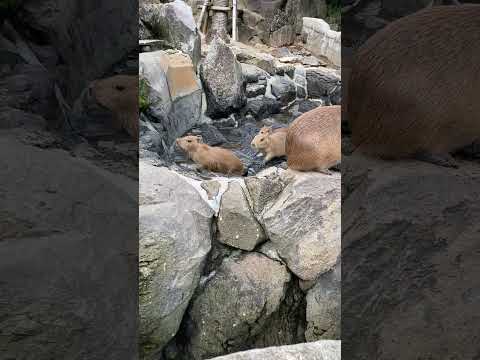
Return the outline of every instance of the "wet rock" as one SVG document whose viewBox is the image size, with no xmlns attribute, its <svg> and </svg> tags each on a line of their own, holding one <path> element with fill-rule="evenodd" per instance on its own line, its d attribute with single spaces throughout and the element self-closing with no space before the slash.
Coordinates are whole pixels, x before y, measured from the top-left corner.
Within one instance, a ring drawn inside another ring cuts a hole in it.
<svg viewBox="0 0 480 360">
<path fill-rule="evenodd" d="M 243 75 L 247 83 L 254 83 L 258 81 L 260 79 L 265 79 L 269 77 L 269 74 L 264 70 L 254 65 L 242 63 L 241 66 Z"/>
<path fill-rule="evenodd" d="M 247 100 L 246 112 L 252 114 L 258 121 L 273 114 L 278 114 L 281 110 L 281 103 L 277 100 L 269 97 L 263 96 L 258 96 L 260 97 L 252 98 Z"/>
<path fill-rule="evenodd" d="M 341 360 L 341 342 L 339 341 L 329 340 L 331 341 L 322 341 L 292 345 L 272 347 L 260 349 L 251 350 L 214 358 L 210 360 L 276 360 L 280 359 L 285 360 L 289 359 L 294 360 Z"/>
<path fill-rule="evenodd" d="M 237 257 L 230 257 L 225 259 L 212 278 L 205 284 L 205 288 L 193 301 L 188 314 L 188 321 L 191 332 L 186 339 L 188 343 L 187 347 L 190 359 L 200 360 L 241 350 L 253 341 L 255 337 L 263 332 L 267 321 L 279 308 L 291 277 L 285 266 L 258 253 L 250 253 Z"/>
<path fill-rule="evenodd" d="M 207 107 L 206 114 L 214 119 L 228 114 L 244 106 L 246 101 L 246 97 L 245 93 L 246 83 L 243 76 L 240 63 L 235 59 L 235 55 L 220 37 L 215 37 L 210 46 L 209 51 L 201 66 L 200 72 L 207 99 Z"/>
<path fill-rule="evenodd" d="M 306 100 L 302 100 L 304 101 L 299 102 L 298 111 L 301 113 L 305 113 L 309 111 L 314 109 L 319 106 L 321 106 L 324 104 L 320 101 Z"/>
<path fill-rule="evenodd" d="M 141 21 L 150 31 L 154 38 L 165 40 L 175 48 L 189 55 L 195 67 L 195 69 L 200 59 L 201 51 L 201 44 L 200 35 L 197 30 L 191 7 L 181 0 L 177 0 L 165 4 L 157 3 L 148 3 L 140 4 L 139 11 L 139 17 Z"/>
<path fill-rule="evenodd" d="M 310 289 L 307 294 L 307 308 L 306 312 L 307 328 L 305 335 L 307 341 L 315 341 L 323 339 L 336 340 L 340 340 L 341 328 L 341 267 L 338 263 L 332 270 L 320 276 L 313 288 Z"/>
<path fill-rule="evenodd" d="M 264 95 L 266 90 L 266 85 L 256 84 L 248 84 L 246 88 L 246 92 L 247 98 L 249 98 L 256 97 L 260 95 Z"/>
<path fill-rule="evenodd" d="M 204 124 L 194 127 L 189 133 L 196 135 L 201 135 L 204 143 L 205 143 L 211 146 L 215 146 L 223 144 L 227 142 L 227 140 L 221 132 L 214 126 L 210 124 Z"/>
<path fill-rule="evenodd" d="M 178 329 L 184 313 L 199 281 L 204 262 L 211 247 L 211 227 L 213 211 L 201 197 L 197 190 L 179 175 L 165 168 L 159 168 L 140 162 L 140 187 L 139 202 L 140 206 L 139 221 L 139 293 L 140 341 L 143 358 L 154 358 L 174 335 Z"/>
<path fill-rule="evenodd" d="M 325 57 L 336 66 L 341 66 L 341 33 L 331 30 L 329 25 L 323 19 L 304 17 L 303 22 L 302 35 L 305 41 L 305 47 L 318 57 Z"/>
<path fill-rule="evenodd" d="M 285 76 L 281 77 L 276 75 L 271 82 L 271 90 L 273 95 L 282 103 L 286 104 L 295 99 L 296 97 L 296 88 L 295 84 L 289 77 Z"/>
<path fill-rule="evenodd" d="M 171 145 L 177 137 L 183 134 L 199 122 L 202 108 L 202 91 L 201 84 L 195 73 L 192 63 L 187 55 L 177 52 L 155 51 L 157 52 L 141 53 L 139 57 L 140 91 L 147 104 L 148 110 L 148 116 L 151 121 L 158 124 L 157 128 L 167 146 Z"/>
<path fill-rule="evenodd" d="M 340 176 L 337 172 L 330 175 L 315 173 L 296 173 L 279 170 L 282 177 L 289 183 L 275 200 L 266 206 L 260 220 L 270 241 L 275 245 L 279 254 L 287 264 L 290 270 L 303 280 L 311 280 L 330 270 L 336 263 L 340 250 Z"/>
<path fill-rule="evenodd" d="M 253 214 L 246 196 L 245 191 L 240 181 L 233 181 L 229 183 L 227 191 L 223 194 L 220 207 L 217 224 L 217 241 L 239 249 L 250 251 L 265 240 L 265 235 L 262 228 L 255 218 Z"/>
</svg>

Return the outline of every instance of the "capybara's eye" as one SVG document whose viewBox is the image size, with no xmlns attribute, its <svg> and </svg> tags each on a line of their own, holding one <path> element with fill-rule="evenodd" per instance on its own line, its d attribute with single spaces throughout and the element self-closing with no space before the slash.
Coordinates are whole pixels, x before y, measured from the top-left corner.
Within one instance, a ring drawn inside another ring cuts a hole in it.
<svg viewBox="0 0 480 360">
<path fill-rule="evenodd" d="M 116 85 L 115 88 L 120 91 L 122 91 L 126 88 L 124 86 L 120 85 Z"/>
</svg>

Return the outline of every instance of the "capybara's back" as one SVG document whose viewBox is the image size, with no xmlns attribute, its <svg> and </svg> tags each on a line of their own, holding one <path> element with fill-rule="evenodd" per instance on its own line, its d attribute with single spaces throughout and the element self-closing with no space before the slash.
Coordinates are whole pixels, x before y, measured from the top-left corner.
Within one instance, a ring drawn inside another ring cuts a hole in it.
<svg viewBox="0 0 480 360">
<path fill-rule="evenodd" d="M 352 142 L 363 152 L 387 158 L 411 157 L 420 152 L 443 154 L 470 144 L 480 137 L 480 5 L 461 5 L 457 6 L 440 6 L 421 11 L 393 22 L 370 38 L 357 52 L 349 81 L 348 108 L 347 118 L 352 131 Z"/>
<path fill-rule="evenodd" d="M 341 159 L 341 106 L 320 106 L 298 117 L 290 126 L 287 133 L 286 144 L 287 163 L 289 168 L 300 171 L 323 171 L 339 163 Z"/>
</svg>

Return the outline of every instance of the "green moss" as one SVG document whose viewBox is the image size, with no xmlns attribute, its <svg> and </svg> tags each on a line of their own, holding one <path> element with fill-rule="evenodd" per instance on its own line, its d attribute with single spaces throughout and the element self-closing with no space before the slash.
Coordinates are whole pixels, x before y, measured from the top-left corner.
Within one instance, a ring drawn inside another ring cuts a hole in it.
<svg viewBox="0 0 480 360">
<path fill-rule="evenodd" d="M 141 112 L 145 112 L 148 108 L 150 105 L 148 98 L 148 85 L 146 80 L 142 78 L 140 78 L 139 83 L 139 111 Z"/>
<path fill-rule="evenodd" d="M 327 0 L 327 15 L 325 20 L 328 22 L 332 29 L 336 31 L 340 31 L 341 29 L 341 0 Z"/>
</svg>

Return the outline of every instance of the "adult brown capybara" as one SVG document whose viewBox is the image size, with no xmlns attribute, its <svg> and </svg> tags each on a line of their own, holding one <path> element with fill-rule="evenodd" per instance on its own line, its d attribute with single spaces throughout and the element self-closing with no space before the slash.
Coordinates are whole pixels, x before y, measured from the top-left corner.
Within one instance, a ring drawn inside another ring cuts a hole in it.
<svg viewBox="0 0 480 360">
<path fill-rule="evenodd" d="M 460 5 L 456 6 L 440 6 L 421 11 L 393 22 L 370 38 L 357 52 L 349 81 L 347 116 L 352 133 L 352 142 L 361 152 L 388 159 L 417 158 L 445 166 L 455 166 L 448 153 L 473 143 L 480 135 L 480 5 Z"/>
<path fill-rule="evenodd" d="M 138 76 L 122 75 L 118 75 L 93 81 L 89 86 L 93 96 L 99 104 L 108 109 L 114 114 L 113 123 L 113 127 L 118 130 L 125 130 L 134 140 L 138 140 L 139 134 L 138 103 L 138 99 L 139 83 Z"/>
<path fill-rule="evenodd" d="M 337 165 L 341 160 L 341 106 L 320 106 L 300 116 L 292 123 L 288 129 L 286 140 L 286 144 L 287 164 L 290 169 L 301 171 L 307 171 L 328 172 L 328 168 Z"/>
<path fill-rule="evenodd" d="M 245 173 L 245 169 L 239 158 L 230 150 L 219 147 L 214 147 L 204 144 L 201 136 L 187 135 L 176 140 L 176 144 L 197 164 L 202 168 L 210 171 L 217 172 L 229 175 L 242 175 Z"/>
</svg>

